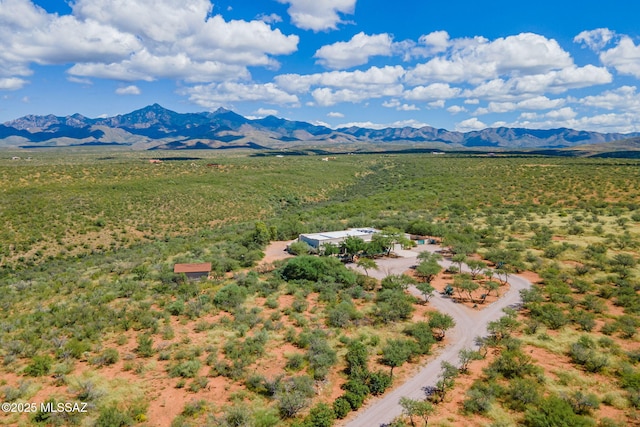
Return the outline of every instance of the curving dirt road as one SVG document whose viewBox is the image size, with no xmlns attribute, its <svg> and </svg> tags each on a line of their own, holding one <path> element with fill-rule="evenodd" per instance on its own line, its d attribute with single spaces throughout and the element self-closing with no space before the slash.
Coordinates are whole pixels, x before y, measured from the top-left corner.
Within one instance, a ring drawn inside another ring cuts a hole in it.
<svg viewBox="0 0 640 427">
<path fill-rule="evenodd" d="M 475 338 L 479 336 L 487 336 L 487 324 L 503 316 L 503 308 L 517 305 L 520 301 L 519 291 L 532 286 L 530 281 L 513 274 L 509 278 L 510 289 L 502 295 L 500 299 L 480 310 L 469 308 L 437 293 L 430 299 L 429 304 L 444 313 L 451 315 L 455 320 L 456 326 L 447 332 L 449 345 L 445 347 L 421 369 L 419 373 L 401 385 L 379 398 L 371 398 L 363 408 L 338 425 L 353 427 L 365 427 L 384 426 L 403 413 L 399 401 L 402 396 L 414 399 L 425 399 L 425 387 L 434 386 L 441 369 L 441 362 L 445 361 L 458 365 L 458 352 L 464 348 L 475 348 Z M 400 274 L 416 263 L 417 250 L 413 251 L 399 251 L 402 258 L 378 260 L 378 270 L 368 271 L 371 276 L 381 279 L 390 274 Z M 432 252 L 440 248 L 434 245 L 422 245 L 419 250 L 428 250 Z M 409 290 L 417 296 L 422 295 L 414 286 Z M 445 268 L 452 264 L 446 260 L 440 263 Z"/>
</svg>

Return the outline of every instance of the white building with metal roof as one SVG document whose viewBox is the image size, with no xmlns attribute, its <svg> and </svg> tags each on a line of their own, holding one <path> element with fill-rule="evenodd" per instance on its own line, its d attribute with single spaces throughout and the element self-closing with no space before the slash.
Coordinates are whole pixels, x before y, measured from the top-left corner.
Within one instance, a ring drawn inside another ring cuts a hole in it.
<svg viewBox="0 0 640 427">
<path fill-rule="evenodd" d="M 331 243 L 338 246 L 348 237 L 357 237 L 366 242 L 370 242 L 374 234 L 379 232 L 379 230 L 372 228 L 352 228 L 347 230 L 304 234 L 300 234 L 298 240 L 305 242 L 310 246 L 316 249 L 319 249 L 327 243 Z"/>
</svg>

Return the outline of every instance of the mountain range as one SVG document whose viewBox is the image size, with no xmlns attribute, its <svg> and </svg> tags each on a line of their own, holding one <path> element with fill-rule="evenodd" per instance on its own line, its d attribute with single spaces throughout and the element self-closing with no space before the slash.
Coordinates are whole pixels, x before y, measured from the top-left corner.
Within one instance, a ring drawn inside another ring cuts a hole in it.
<svg viewBox="0 0 640 427">
<path fill-rule="evenodd" d="M 468 132 L 460 132 L 434 128 L 429 126 L 418 128 L 409 127 L 377 129 L 354 127 L 334 129 L 299 121 L 292 121 L 272 116 L 256 119 L 250 119 L 222 108 L 212 112 L 190 113 L 178 113 L 154 104 L 127 114 L 104 118 L 89 118 L 79 114 L 63 117 L 52 115 L 40 116 L 28 115 L 0 125 L 0 147 L 27 148 L 75 146 L 106 146 L 121 145 L 140 150 L 185 149 L 220 149 L 231 148 L 276 149 L 305 146 L 354 145 L 370 143 L 425 144 L 440 148 L 461 149 L 474 147 L 499 148 L 562 148 L 590 144 L 601 144 L 640 136 L 640 133 L 623 134 L 582 131 L 564 128 L 543 130 L 500 127 Z"/>
</svg>

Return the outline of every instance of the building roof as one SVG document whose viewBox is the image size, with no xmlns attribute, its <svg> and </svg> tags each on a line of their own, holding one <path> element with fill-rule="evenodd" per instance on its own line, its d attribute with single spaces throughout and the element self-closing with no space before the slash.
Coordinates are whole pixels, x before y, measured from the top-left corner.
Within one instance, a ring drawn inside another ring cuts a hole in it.
<svg viewBox="0 0 640 427">
<path fill-rule="evenodd" d="M 320 241 L 327 240 L 345 238 L 352 236 L 355 237 L 361 237 L 374 234 L 380 231 L 373 228 L 353 228 L 347 230 L 327 232 L 316 233 L 308 234 L 303 234 L 304 237 Z"/>
<path fill-rule="evenodd" d="M 174 273 L 202 273 L 206 272 L 207 273 L 211 271 L 211 263 L 195 263 L 193 264 L 175 264 L 174 269 Z"/>
</svg>

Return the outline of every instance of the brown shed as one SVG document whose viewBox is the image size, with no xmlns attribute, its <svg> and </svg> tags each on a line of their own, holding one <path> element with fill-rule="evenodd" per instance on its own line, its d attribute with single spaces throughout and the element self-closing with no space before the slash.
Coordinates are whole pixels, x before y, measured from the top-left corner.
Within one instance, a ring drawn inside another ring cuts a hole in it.
<svg viewBox="0 0 640 427">
<path fill-rule="evenodd" d="M 194 280 L 204 277 L 208 277 L 211 271 L 211 263 L 195 263 L 193 264 L 175 264 L 174 269 L 174 273 L 184 273 L 189 279 Z"/>
</svg>

